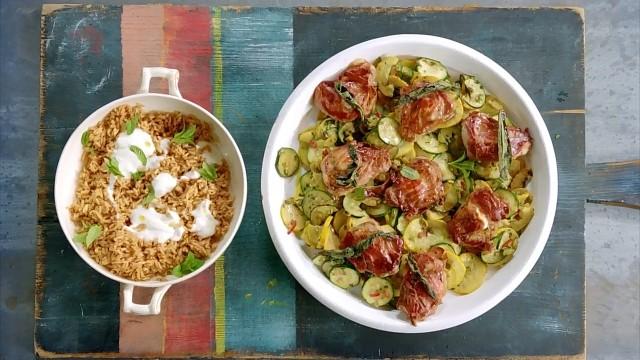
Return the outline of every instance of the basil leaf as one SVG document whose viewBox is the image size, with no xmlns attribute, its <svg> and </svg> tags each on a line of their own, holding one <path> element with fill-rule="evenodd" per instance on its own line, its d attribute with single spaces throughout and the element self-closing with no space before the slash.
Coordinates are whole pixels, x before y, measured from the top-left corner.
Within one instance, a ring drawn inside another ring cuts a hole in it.
<svg viewBox="0 0 640 360">
<path fill-rule="evenodd" d="M 174 142 L 178 144 L 186 144 L 188 143 L 193 144 L 194 142 L 194 136 L 196 131 L 196 127 L 193 123 L 185 129 L 175 134 L 174 133 L 173 142 Z"/>
<path fill-rule="evenodd" d="M 84 132 L 81 137 L 81 143 L 84 148 L 88 148 L 89 147 L 90 135 L 90 130 L 88 130 Z"/>
<path fill-rule="evenodd" d="M 88 230 L 84 232 L 76 234 L 74 237 L 74 241 L 78 242 L 82 244 L 87 248 L 101 235 L 102 229 L 100 225 L 96 224 L 90 226 Z"/>
<path fill-rule="evenodd" d="M 352 198 L 357 201 L 361 201 L 365 200 L 366 197 L 364 188 L 360 187 L 357 187 L 354 191 Z"/>
<path fill-rule="evenodd" d="M 155 191 L 152 185 L 149 185 L 148 187 L 148 191 L 147 195 L 143 198 L 142 202 L 143 206 L 144 206 L 148 207 L 155 198 Z"/>
<path fill-rule="evenodd" d="M 131 176 L 134 181 L 138 181 L 144 174 L 144 173 L 140 171 L 137 171 L 133 173 L 132 172 Z"/>
<path fill-rule="evenodd" d="M 183 261 L 183 262 L 172 269 L 172 274 L 177 277 L 181 277 L 190 273 L 191 273 L 199 268 L 203 265 L 205 261 L 200 259 L 196 258 L 194 254 L 190 251 L 187 256 Z"/>
<path fill-rule="evenodd" d="M 336 81 L 334 85 L 336 92 L 340 95 L 342 99 L 346 102 L 352 107 L 357 110 L 360 116 L 360 119 L 365 119 L 364 113 L 362 107 L 357 102 L 353 96 L 344 85 L 340 81 Z"/>
<path fill-rule="evenodd" d="M 74 236 L 73 240 L 84 245 L 86 240 L 87 234 L 87 232 L 81 232 L 83 233 L 78 233 Z"/>
<path fill-rule="evenodd" d="M 415 89 L 409 92 L 409 93 L 398 98 L 396 105 L 403 105 L 412 102 L 429 94 L 436 91 L 443 90 L 451 88 L 451 84 L 447 82 L 440 81 L 433 84 L 429 84 L 425 86 Z"/>
<path fill-rule="evenodd" d="M 132 118 L 125 123 L 125 130 L 127 134 L 127 135 L 131 135 L 135 129 L 138 125 L 139 121 L 139 114 L 135 114 Z"/>
<path fill-rule="evenodd" d="M 131 145 L 129 148 L 131 152 L 133 152 L 137 157 L 144 167 L 147 163 L 147 158 L 142 149 L 134 145 Z"/>
<path fill-rule="evenodd" d="M 506 115 L 504 111 L 500 111 L 498 121 L 499 125 L 498 134 L 499 161 L 500 177 L 500 184 L 503 188 L 507 188 L 511 180 L 509 169 L 511 160 L 511 156 L 509 144 L 508 136 L 505 123 L 506 119 Z"/>
<path fill-rule="evenodd" d="M 215 164 L 207 164 L 205 161 L 202 168 L 198 170 L 198 171 L 202 177 L 209 181 L 214 181 L 217 177 L 217 165 Z"/>
<path fill-rule="evenodd" d="M 108 172 L 112 173 L 113 175 L 123 177 L 123 175 L 120 171 L 119 168 L 119 164 L 117 160 L 113 158 L 109 158 L 106 164 L 106 168 Z"/>
<path fill-rule="evenodd" d="M 400 170 L 401 175 L 408 179 L 412 180 L 416 180 L 420 179 L 420 175 L 419 172 L 412 168 L 406 165 L 402 165 L 401 169 Z"/>
</svg>

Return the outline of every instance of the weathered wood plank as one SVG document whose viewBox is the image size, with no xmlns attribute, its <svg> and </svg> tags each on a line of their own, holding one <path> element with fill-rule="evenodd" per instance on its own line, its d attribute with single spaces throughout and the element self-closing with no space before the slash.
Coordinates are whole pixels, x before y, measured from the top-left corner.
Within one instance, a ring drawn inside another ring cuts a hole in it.
<svg viewBox="0 0 640 360">
<path fill-rule="evenodd" d="M 640 160 L 634 160 L 633 161 L 606 163 L 597 163 L 587 165 L 588 180 L 590 185 L 588 195 L 587 202 L 626 207 L 640 209 Z"/>
</svg>

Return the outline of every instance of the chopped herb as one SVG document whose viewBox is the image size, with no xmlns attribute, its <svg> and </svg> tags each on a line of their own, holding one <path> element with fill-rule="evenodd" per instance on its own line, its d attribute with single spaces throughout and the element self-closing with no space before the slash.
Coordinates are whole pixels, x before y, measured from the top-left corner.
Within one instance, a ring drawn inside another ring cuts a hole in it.
<svg viewBox="0 0 640 360">
<path fill-rule="evenodd" d="M 366 197 L 364 188 L 360 187 L 357 187 L 354 191 L 352 197 L 353 199 L 357 201 L 361 201 L 365 200 Z"/>
<path fill-rule="evenodd" d="M 74 240 L 82 244 L 87 248 L 98 238 L 100 237 L 102 230 L 100 225 L 95 224 L 90 226 L 86 232 L 79 233 L 74 236 Z"/>
<path fill-rule="evenodd" d="M 476 163 L 474 161 L 466 159 L 466 154 L 463 154 L 461 157 L 454 161 L 448 163 L 449 166 L 459 171 L 463 177 L 465 184 L 466 189 L 469 194 L 472 190 L 471 172 L 475 171 L 475 167 Z"/>
<path fill-rule="evenodd" d="M 125 123 L 125 130 L 127 135 L 131 135 L 134 131 L 137 126 L 138 126 L 139 120 L 139 114 L 135 114 L 132 118 Z"/>
<path fill-rule="evenodd" d="M 133 152 L 137 157 L 144 167 L 147 163 L 147 158 L 142 149 L 134 145 L 131 145 L 129 148 L 131 152 Z"/>
<path fill-rule="evenodd" d="M 198 171 L 202 177 L 209 181 L 214 181 L 217 177 L 217 165 L 215 164 L 208 164 L 204 162 L 202 168 L 198 170 Z"/>
<path fill-rule="evenodd" d="M 511 157 L 508 136 L 505 123 L 506 119 L 506 115 L 504 111 L 500 111 L 498 119 L 499 126 L 498 135 L 499 161 L 500 177 L 500 184 L 503 188 L 507 188 L 511 180 L 509 172 Z"/>
<path fill-rule="evenodd" d="M 342 98 L 342 99 L 352 107 L 357 110 L 360 116 L 360 119 L 365 119 L 364 113 L 362 107 L 357 102 L 353 96 L 344 85 L 340 82 L 336 80 L 334 87 L 336 91 Z"/>
<path fill-rule="evenodd" d="M 155 198 L 155 191 L 152 185 L 149 185 L 148 187 L 148 191 L 147 195 L 143 198 L 142 202 L 143 206 L 149 206 L 151 203 Z"/>
<path fill-rule="evenodd" d="M 402 165 L 401 169 L 400 170 L 401 175 L 408 179 L 412 180 L 416 180 L 420 179 L 420 175 L 419 172 L 412 168 L 406 165 Z"/>
<path fill-rule="evenodd" d="M 131 176 L 134 181 L 138 181 L 144 174 L 144 173 L 140 171 L 137 171 L 133 173 L 132 172 Z"/>
<path fill-rule="evenodd" d="M 188 274 L 193 272 L 199 268 L 203 265 L 205 261 L 200 259 L 196 258 L 194 254 L 190 251 L 187 256 L 183 261 L 183 262 L 172 269 L 172 275 L 177 277 L 181 277 Z"/>
<path fill-rule="evenodd" d="M 178 144 L 193 144 L 194 142 L 194 136 L 196 131 L 196 127 L 193 123 L 185 129 L 175 134 L 174 133 L 173 142 L 174 142 Z"/>
<path fill-rule="evenodd" d="M 434 299 L 436 299 L 436 294 L 428 280 L 425 277 L 420 271 L 416 261 L 415 260 L 412 253 L 409 253 L 408 259 L 407 264 L 408 262 L 409 267 L 413 274 L 418 276 L 420 280 L 425 286 L 427 289 L 430 296 Z"/>
<path fill-rule="evenodd" d="M 431 93 L 439 90 L 443 90 L 451 88 L 451 83 L 441 81 L 433 84 L 429 84 L 425 86 L 415 89 L 411 91 L 407 94 L 400 97 L 397 101 L 397 105 L 403 105 L 414 101 L 427 95 Z"/>
<path fill-rule="evenodd" d="M 112 173 L 113 175 L 123 177 L 123 175 L 120 171 L 119 169 L 119 165 L 118 161 L 114 158 L 109 158 L 106 164 L 106 168 L 108 172 Z"/>
</svg>

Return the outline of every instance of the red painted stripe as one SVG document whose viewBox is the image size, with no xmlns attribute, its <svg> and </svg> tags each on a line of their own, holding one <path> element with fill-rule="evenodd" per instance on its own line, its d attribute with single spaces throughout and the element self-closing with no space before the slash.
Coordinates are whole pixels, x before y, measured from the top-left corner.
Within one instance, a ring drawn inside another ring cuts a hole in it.
<svg viewBox="0 0 640 360">
<path fill-rule="evenodd" d="M 180 73 L 179 87 L 183 97 L 211 110 L 211 71 L 210 66 L 212 50 L 211 33 L 211 15 L 209 7 L 199 7 L 167 5 L 164 9 L 164 39 L 165 67 L 178 69 Z M 213 337 L 214 322 L 211 317 L 213 305 L 213 279 L 212 268 L 195 278 L 173 287 L 167 295 L 166 304 L 165 334 L 164 349 L 167 355 L 186 354 L 207 354 L 211 352 Z"/>
</svg>

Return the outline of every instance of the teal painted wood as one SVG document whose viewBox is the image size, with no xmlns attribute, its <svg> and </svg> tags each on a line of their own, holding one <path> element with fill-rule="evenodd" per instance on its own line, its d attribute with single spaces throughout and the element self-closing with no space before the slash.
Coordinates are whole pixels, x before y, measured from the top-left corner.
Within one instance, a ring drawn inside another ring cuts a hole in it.
<svg viewBox="0 0 640 360">
<path fill-rule="evenodd" d="M 119 284 L 108 279 L 88 267 L 75 253 L 68 243 L 58 224 L 53 201 L 54 174 L 62 148 L 73 130 L 85 117 L 104 104 L 122 96 L 122 82 L 120 34 L 120 7 L 99 7 L 88 10 L 77 8 L 58 11 L 44 17 L 43 50 L 46 57 L 42 79 L 44 90 L 41 130 L 41 149 L 43 157 L 40 167 L 39 222 L 40 238 L 38 243 L 39 259 L 36 294 L 39 311 L 36 315 L 35 342 L 37 352 L 99 352 L 118 351 L 119 313 Z"/>
<path fill-rule="evenodd" d="M 261 205 L 260 180 L 263 153 L 271 127 L 282 105 L 292 90 L 293 47 L 291 10 L 254 8 L 241 10 L 226 9 L 222 11 L 223 105 L 223 122 L 236 140 L 241 151 L 246 165 L 249 192 L 244 220 L 230 247 L 225 254 L 226 294 L 226 348 L 233 351 L 285 352 L 295 349 L 295 282 L 276 253 L 267 230 Z"/>
<path fill-rule="evenodd" d="M 587 202 L 589 202 L 628 207 L 638 209 L 640 209 L 640 159 L 635 161 L 589 164 L 587 168 L 590 184 Z"/>
<path fill-rule="evenodd" d="M 347 9 L 303 9 L 294 16 L 294 79 L 297 84 L 316 66 L 335 53 L 357 43 L 377 37 L 399 33 L 419 33 L 443 36 L 466 44 L 484 53 L 506 68 L 527 90 L 543 113 L 554 142 L 557 157 L 560 183 L 557 215 L 550 239 L 538 263 L 520 287 L 499 305 L 481 317 L 461 326 L 445 331 L 421 335 L 403 335 L 386 333 L 359 326 L 334 314 L 300 289 L 297 296 L 298 348 L 321 354 L 372 358 L 420 355 L 439 357 L 524 355 L 568 355 L 584 353 L 584 200 L 585 196 L 584 137 L 584 114 L 558 114 L 557 110 L 584 109 L 583 24 L 580 15 L 570 10 L 544 9 L 478 9 L 430 12 L 401 10 L 391 12 Z"/>
</svg>

